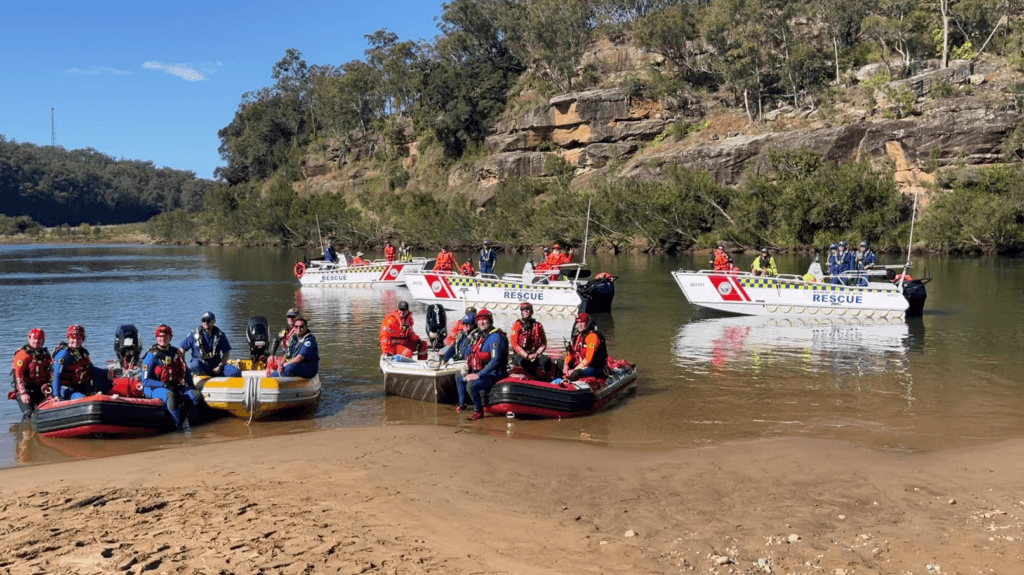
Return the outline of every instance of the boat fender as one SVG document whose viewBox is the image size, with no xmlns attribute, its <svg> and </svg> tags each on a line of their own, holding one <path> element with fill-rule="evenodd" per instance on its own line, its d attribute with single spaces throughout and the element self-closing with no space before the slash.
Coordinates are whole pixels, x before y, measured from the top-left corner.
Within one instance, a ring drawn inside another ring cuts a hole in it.
<svg viewBox="0 0 1024 575">
<path fill-rule="evenodd" d="M 303 262 L 297 262 L 294 267 L 294 273 L 297 278 L 302 278 L 306 270 L 306 264 Z"/>
</svg>

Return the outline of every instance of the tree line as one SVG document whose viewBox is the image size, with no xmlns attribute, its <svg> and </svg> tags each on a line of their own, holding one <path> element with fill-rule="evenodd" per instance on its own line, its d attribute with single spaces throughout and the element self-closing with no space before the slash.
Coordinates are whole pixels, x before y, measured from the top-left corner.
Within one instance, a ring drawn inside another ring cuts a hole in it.
<svg viewBox="0 0 1024 575">
<path fill-rule="evenodd" d="M 202 209 L 204 197 L 212 185 L 213 181 L 198 179 L 194 172 L 155 167 L 152 162 L 116 159 L 90 148 L 77 150 L 15 142 L 0 135 L 0 208 L 8 218 L 1 220 L 3 234 L 24 232 L 40 224 L 47 226 L 77 226 L 82 223 L 103 224 L 143 222 L 162 212 L 178 209 L 194 212 Z"/>
</svg>

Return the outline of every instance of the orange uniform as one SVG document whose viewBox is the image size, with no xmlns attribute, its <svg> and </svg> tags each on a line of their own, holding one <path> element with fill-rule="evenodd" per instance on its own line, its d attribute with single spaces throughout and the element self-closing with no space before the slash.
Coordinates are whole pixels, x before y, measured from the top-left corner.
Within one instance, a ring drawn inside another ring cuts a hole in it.
<svg viewBox="0 0 1024 575">
<path fill-rule="evenodd" d="M 28 404 L 30 398 L 40 401 L 49 395 L 50 381 L 52 377 L 52 360 L 48 351 L 44 348 L 32 348 L 28 346 L 24 346 L 16 352 L 13 362 L 13 369 L 15 381 L 15 393 L 21 397 L 22 401 Z"/>
<path fill-rule="evenodd" d="M 433 271 L 440 271 L 453 272 L 456 270 L 457 264 L 453 254 L 443 249 L 437 256 Z"/>
<path fill-rule="evenodd" d="M 547 346 L 546 335 L 543 327 L 540 322 L 530 320 L 528 328 L 526 321 L 519 319 L 512 325 L 510 336 L 510 344 L 516 354 L 525 357 Z"/>
<path fill-rule="evenodd" d="M 733 267 L 731 258 L 727 255 L 725 251 L 721 249 L 717 249 L 714 253 L 713 268 L 716 271 L 730 271 Z"/>
<path fill-rule="evenodd" d="M 355 256 L 352 261 L 351 266 L 366 266 L 371 263 L 359 256 Z"/>
<path fill-rule="evenodd" d="M 394 246 L 389 243 L 384 246 L 384 253 L 385 259 L 389 262 L 395 261 L 396 257 L 396 250 Z"/>
<path fill-rule="evenodd" d="M 574 340 L 571 349 L 567 352 L 564 364 L 572 369 L 582 369 L 588 367 L 603 369 L 608 357 L 606 345 L 603 337 L 598 331 L 588 330 L 578 334 Z"/>
<path fill-rule="evenodd" d="M 467 261 L 459 268 L 459 272 L 463 275 L 468 276 L 472 276 L 476 274 L 476 271 L 471 262 L 472 261 Z"/>
<path fill-rule="evenodd" d="M 428 345 L 426 341 L 422 341 L 412 328 L 413 324 L 413 318 L 411 314 L 406 315 L 400 310 L 396 309 L 385 316 L 380 329 L 380 343 L 383 355 L 401 355 L 411 358 L 413 354 L 417 353 L 420 359 L 425 359 Z"/>
</svg>

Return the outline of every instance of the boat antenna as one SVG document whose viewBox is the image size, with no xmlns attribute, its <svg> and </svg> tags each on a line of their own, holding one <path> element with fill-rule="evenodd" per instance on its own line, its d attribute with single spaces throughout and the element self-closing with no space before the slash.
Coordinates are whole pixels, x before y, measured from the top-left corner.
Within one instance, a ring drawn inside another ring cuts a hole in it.
<svg viewBox="0 0 1024 575">
<path fill-rule="evenodd" d="M 588 242 L 589 226 L 592 199 L 588 201 L 588 207 L 584 241 L 583 254 L 581 265 L 586 265 L 586 259 Z"/>
<path fill-rule="evenodd" d="M 914 193 L 914 200 L 910 233 L 908 244 L 907 260 L 903 268 L 899 283 L 899 287 L 901 290 L 906 279 L 907 272 L 911 265 L 911 254 L 913 242 L 913 235 L 916 216 L 916 209 L 918 197 L 918 194 Z"/>
<path fill-rule="evenodd" d="M 318 218 L 318 214 L 315 214 L 318 233 L 318 235 L 320 242 L 320 246 L 322 250 L 324 247 L 323 242 L 323 238 L 320 229 Z"/>
</svg>

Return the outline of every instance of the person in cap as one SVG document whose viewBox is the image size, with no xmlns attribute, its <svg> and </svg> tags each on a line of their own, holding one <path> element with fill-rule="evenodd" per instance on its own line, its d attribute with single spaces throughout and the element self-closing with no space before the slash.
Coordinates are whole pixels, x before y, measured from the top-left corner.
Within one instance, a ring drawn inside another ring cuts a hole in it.
<svg viewBox="0 0 1024 575">
<path fill-rule="evenodd" d="M 300 315 L 298 309 L 293 307 L 286 312 L 286 327 L 280 331 L 272 346 L 271 355 L 276 355 L 278 349 L 289 350 L 296 330 L 293 325 L 296 318 Z"/>
<path fill-rule="evenodd" d="M 459 318 L 448 328 L 446 337 L 444 342 L 446 347 L 453 344 L 456 338 L 463 328 L 461 322 L 463 318 Z M 477 312 L 475 307 L 470 306 L 465 309 L 464 314 L 467 315 L 472 315 L 474 318 L 473 324 L 475 328 L 475 316 Z"/>
<path fill-rule="evenodd" d="M 552 268 L 551 259 L 551 249 L 545 245 L 542 249 L 542 253 L 543 255 L 540 263 L 535 266 L 535 271 L 539 272 L 548 270 Z"/>
<path fill-rule="evenodd" d="M 351 265 L 354 266 L 367 266 L 371 263 L 363 258 L 364 252 L 358 251 L 355 256 L 352 260 Z"/>
<path fill-rule="evenodd" d="M 493 274 L 497 259 L 497 255 L 495 250 L 487 239 L 483 239 L 483 246 L 479 253 L 480 274 Z"/>
<path fill-rule="evenodd" d="M 396 259 L 396 250 L 390 239 L 385 242 L 384 250 L 384 254 L 386 262 L 394 262 Z"/>
<path fill-rule="evenodd" d="M 228 364 L 229 353 L 232 348 L 226 336 L 216 325 L 216 315 L 212 312 L 206 312 L 201 318 L 201 325 L 183 339 L 179 347 L 185 352 L 191 352 L 191 360 L 188 365 L 193 375 L 216 377 L 222 376 L 229 377 L 241 377 L 241 371 L 238 367 Z"/>
<path fill-rule="evenodd" d="M 195 387 L 178 349 L 170 345 L 173 334 L 172 329 L 167 324 L 162 324 L 155 329 L 155 343 L 143 358 L 143 393 L 146 397 L 162 400 L 177 428 L 182 429 L 186 421 L 194 423 L 198 417 L 198 407 L 202 400 L 202 395 Z"/>
<path fill-rule="evenodd" d="M 397 308 L 385 316 L 382 322 L 380 330 L 380 343 L 383 355 L 387 356 L 400 355 L 411 359 L 413 354 L 417 354 L 417 358 L 423 360 L 427 359 L 428 343 L 422 340 L 413 330 L 414 321 L 407 301 L 399 301 Z"/>
<path fill-rule="evenodd" d="M 319 360 L 318 345 L 316 339 L 309 330 L 307 320 L 301 316 L 295 318 L 293 325 L 295 334 L 286 350 L 284 361 L 277 363 L 280 376 L 289 377 L 298 377 L 311 379 L 318 374 Z M 275 372 L 270 375 L 276 376 Z"/>
<path fill-rule="evenodd" d="M 552 266 L 559 266 L 571 263 L 571 256 L 568 252 L 563 252 L 560 244 L 556 243 L 552 247 L 550 258 L 552 259 Z"/>
<path fill-rule="evenodd" d="M 510 345 L 514 353 L 513 364 L 519 366 L 532 378 L 540 380 L 549 380 L 552 364 L 550 358 L 544 353 L 547 348 L 546 335 L 542 324 L 534 319 L 534 309 L 532 303 L 523 301 L 520 305 L 521 318 L 513 324 L 510 334 Z"/>
<path fill-rule="evenodd" d="M 773 277 L 777 276 L 778 272 L 774 258 L 771 256 L 770 251 L 767 247 L 763 247 L 759 256 L 755 257 L 752 267 L 752 272 L 754 276 Z"/>
<path fill-rule="evenodd" d="M 15 354 L 13 362 L 14 389 L 7 397 L 16 401 L 25 418 L 29 417 L 36 407 L 50 396 L 52 369 L 52 358 L 48 350 L 45 346 L 45 333 L 43 329 L 35 328 L 29 332 L 27 344 L 18 349 Z"/>
<path fill-rule="evenodd" d="M 476 420 L 483 417 L 483 407 L 482 392 L 490 389 L 494 384 L 508 376 L 508 340 L 504 333 L 493 325 L 493 316 L 489 310 L 483 309 L 476 314 L 476 324 L 481 333 L 480 338 L 471 346 L 467 361 L 467 375 L 456 380 L 459 393 L 459 410 L 465 410 L 465 396 L 468 390 L 472 398 L 475 411 L 469 420 Z"/>
<path fill-rule="evenodd" d="M 53 356 L 52 396 L 60 400 L 76 399 L 104 392 L 110 388 L 106 370 L 95 367 L 91 362 L 88 350 L 83 347 L 86 335 L 84 327 L 76 324 L 69 327 L 67 333 L 68 343 L 59 344 Z"/>
<path fill-rule="evenodd" d="M 715 251 L 713 253 L 713 258 L 710 262 L 714 271 L 731 271 L 733 264 L 733 260 L 726 252 L 723 244 L 718 244 Z"/>
<path fill-rule="evenodd" d="M 567 347 L 563 370 L 563 377 L 571 382 L 584 377 L 606 377 L 608 354 L 604 336 L 600 333 L 590 317 L 587 313 L 579 313 L 576 317 L 572 342 Z"/>
<path fill-rule="evenodd" d="M 441 357 L 442 363 L 446 365 L 452 361 L 461 361 L 466 359 L 472 346 L 480 335 L 480 331 L 476 327 L 475 311 L 474 313 L 466 313 L 457 323 L 458 327 L 452 342 L 445 350 Z"/>
<path fill-rule="evenodd" d="M 326 262 L 331 263 L 338 263 L 338 257 L 336 252 L 333 246 L 333 242 L 328 238 L 324 243 L 324 249 L 323 258 Z"/>
</svg>

